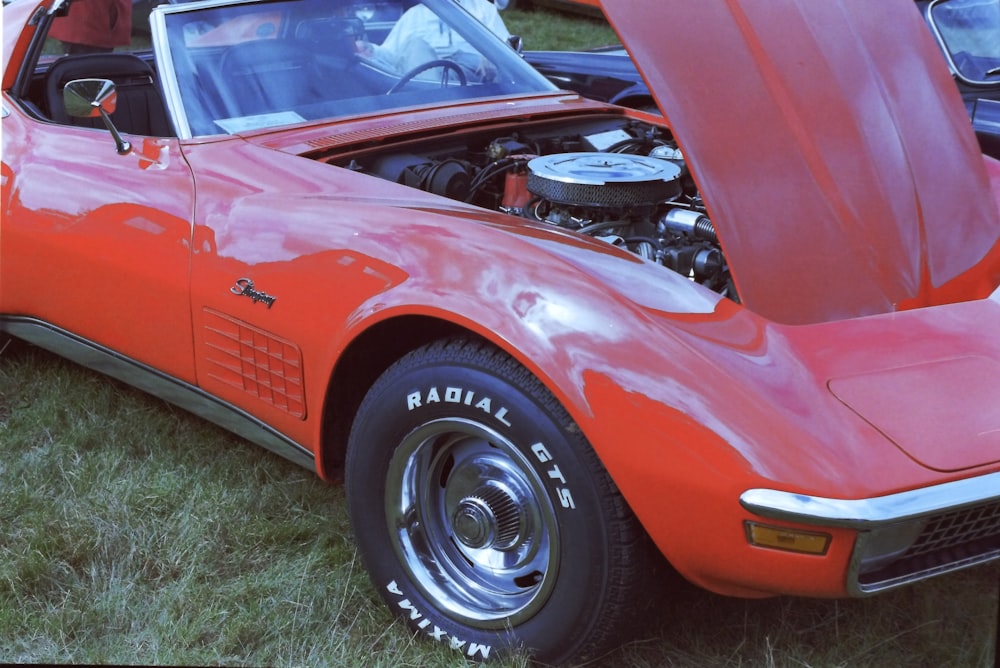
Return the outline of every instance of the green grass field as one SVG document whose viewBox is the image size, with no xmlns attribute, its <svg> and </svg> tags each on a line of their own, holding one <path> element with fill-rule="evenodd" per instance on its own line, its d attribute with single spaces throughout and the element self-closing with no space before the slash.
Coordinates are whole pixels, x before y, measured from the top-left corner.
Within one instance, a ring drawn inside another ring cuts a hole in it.
<svg viewBox="0 0 1000 668">
<path fill-rule="evenodd" d="M 570 50 L 609 45 L 618 42 L 618 38 L 605 21 L 542 9 L 532 11 L 510 11 L 504 13 L 504 21 L 511 33 L 522 36 L 525 50 Z"/>
<path fill-rule="evenodd" d="M 106 663 L 176 665 L 425 667 L 467 665 L 442 645 L 413 637 L 380 603 L 360 565 L 348 524 L 343 491 L 276 457 L 164 403 L 33 348 L 17 345 L 0 351 L 0 662 Z M 591 666 L 992 667 L 1000 566 L 972 569 L 866 600 L 824 601 L 783 598 L 753 601 L 722 598 L 680 583 L 668 589 L 659 585 L 648 625 L 619 650 Z M 507 19 L 512 31 L 526 36 L 526 48 L 577 48 L 615 41 L 608 27 L 596 21 L 514 11 Z M 500 666 L 526 666 L 523 660 L 513 659 Z"/>
<path fill-rule="evenodd" d="M 113 663 L 175 665 L 328 666 L 463 666 L 444 646 L 413 638 L 377 599 L 359 563 L 349 529 L 342 487 L 325 485 L 305 471 L 166 404 L 38 350 L 18 345 L 0 355 L 0 662 Z M 999 569 L 995 566 L 970 570 L 865 600 L 824 601 L 783 598 L 754 601 L 722 598 L 683 584 L 660 592 L 648 627 L 617 652 L 592 666 L 991 666 Z M 515 659 L 504 666 L 524 666 Z"/>
</svg>

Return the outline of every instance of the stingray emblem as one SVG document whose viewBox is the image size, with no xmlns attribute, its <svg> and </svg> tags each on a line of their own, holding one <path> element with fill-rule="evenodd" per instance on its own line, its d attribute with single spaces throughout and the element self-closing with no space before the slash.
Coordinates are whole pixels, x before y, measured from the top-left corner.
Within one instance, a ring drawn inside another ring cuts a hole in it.
<svg viewBox="0 0 1000 668">
<path fill-rule="evenodd" d="M 253 280 L 248 278 L 242 278 L 237 280 L 235 285 L 229 289 L 235 295 L 248 297 L 255 303 L 262 302 L 270 309 L 277 298 L 266 293 L 255 289 Z"/>
</svg>

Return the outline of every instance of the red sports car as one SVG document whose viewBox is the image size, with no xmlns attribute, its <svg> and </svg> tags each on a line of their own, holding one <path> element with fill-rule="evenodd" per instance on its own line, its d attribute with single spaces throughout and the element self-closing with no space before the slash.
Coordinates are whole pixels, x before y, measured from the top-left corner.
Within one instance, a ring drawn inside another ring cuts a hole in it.
<svg viewBox="0 0 1000 668">
<path fill-rule="evenodd" d="M 478 660 L 521 648 L 550 663 L 582 660 L 620 642 L 657 552 L 694 584 L 731 596 L 862 596 L 1000 558 L 1000 163 L 981 155 L 957 90 L 912 0 L 638 0 L 604 7 L 667 116 L 614 107 L 561 92 L 453 0 L 423 0 L 389 21 L 344 0 L 222 0 L 160 6 L 151 13 L 151 50 L 67 55 L 47 31 L 67 11 L 67 0 L 14 0 L 3 9 L 2 238 L 0 242 L 0 333 L 37 344 L 185 407 L 346 486 L 357 543 L 376 588 L 415 631 Z"/>
</svg>

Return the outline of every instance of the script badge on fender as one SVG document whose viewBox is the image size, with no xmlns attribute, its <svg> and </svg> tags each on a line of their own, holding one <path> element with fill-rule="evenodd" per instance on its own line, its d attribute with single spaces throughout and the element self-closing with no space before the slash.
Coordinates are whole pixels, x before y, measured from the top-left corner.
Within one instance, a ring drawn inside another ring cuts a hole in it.
<svg viewBox="0 0 1000 668">
<path fill-rule="evenodd" d="M 253 280 L 248 278 L 239 278 L 230 290 L 235 295 L 248 297 L 255 303 L 262 302 L 270 309 L 277 298 L 266 293 L 255 289 Z"/>
</svg>

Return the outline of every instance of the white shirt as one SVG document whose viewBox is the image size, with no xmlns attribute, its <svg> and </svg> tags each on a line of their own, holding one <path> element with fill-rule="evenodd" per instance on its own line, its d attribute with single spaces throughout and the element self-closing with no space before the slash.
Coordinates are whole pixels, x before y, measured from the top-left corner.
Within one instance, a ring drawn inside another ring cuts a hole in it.
<svg viewBox="0 0 1000 668">
<path fill-rule="evenodd" d="M 451 57 L 460 52 L 475 52 L 471 45 L 428 8 L 421 4 L 406 11 L 390 32 L 381 46 L 396 54 L 402 53 L 410 41 L 419 38 L 434 50 L 439 58 Z M 488 0 L 453 0 L 500 38 L 506 40 L 511 36 L 494 4 Z"/>
</svg>

